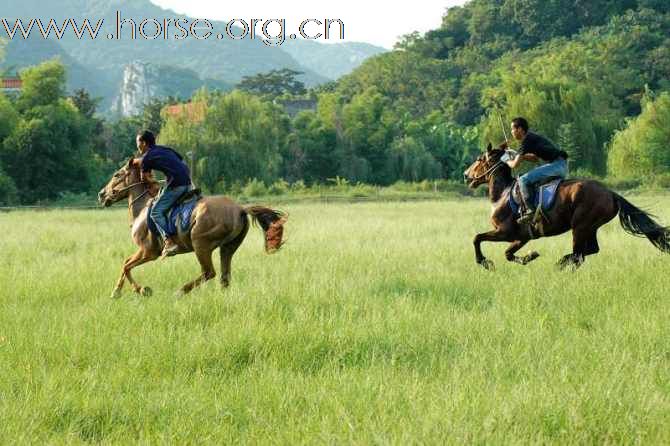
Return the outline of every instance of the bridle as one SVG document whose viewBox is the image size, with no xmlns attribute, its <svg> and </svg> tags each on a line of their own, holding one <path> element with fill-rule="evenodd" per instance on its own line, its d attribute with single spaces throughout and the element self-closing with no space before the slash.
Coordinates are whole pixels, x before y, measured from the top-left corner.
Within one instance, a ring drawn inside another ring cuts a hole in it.
<svg viewBox="0 0 670 446">
<path fill-rule="evenodd" d="M 494 172 L 505 164 L 502 160 L 498 160 L 493 166 L 488 169 L 482 174 L 470 179 L 471 180 L 477 181 L 482 179 L 486 179 L 488 177 Z"/>
<path fill-rule="evenodd" d="M 147 185 L 149 184 L 141 181 L 132 184 L 121 189 L 117 191 L 113 191 L 114 195 L 115 196 L 119 194 L 123 193 L 139 185 Z M 140 199 L 150 192 L 150 187 L 146 187 L 146 189 L 138 196 L 132 200 L 129 204 L 131 206 L 137 202 Z M 130 172 L 125 171 L 125 175 L 124 180 L 129 176 Z"/>
</svg>

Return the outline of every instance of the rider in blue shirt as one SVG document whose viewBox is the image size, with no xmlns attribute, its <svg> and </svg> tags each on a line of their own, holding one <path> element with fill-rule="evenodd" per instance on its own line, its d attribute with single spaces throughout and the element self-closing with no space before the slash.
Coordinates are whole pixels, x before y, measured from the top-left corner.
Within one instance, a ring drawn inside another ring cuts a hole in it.
<svg viewBox="0 0 670 446">
<path fill-rule="evenodd" d="M 136 158 L 133 163 L 141 168 L 142 182 L 151 170 L 158 170 L 166 176 L 167 184 L 160 192 L 155 202 L 150 214 L 164 241 L 163 257 L 174 255 L 179 247 L 174 238 L 167 235 L 167 212 L 183 194 L 191 190 L 192 186 L 189 169 L 182 156 L 172 149 L 167 147 L 156 145 L 154 134 L 147 130 L 138 135 L 136 141 L 138 149 L 143 156 Z"/>
</svg>

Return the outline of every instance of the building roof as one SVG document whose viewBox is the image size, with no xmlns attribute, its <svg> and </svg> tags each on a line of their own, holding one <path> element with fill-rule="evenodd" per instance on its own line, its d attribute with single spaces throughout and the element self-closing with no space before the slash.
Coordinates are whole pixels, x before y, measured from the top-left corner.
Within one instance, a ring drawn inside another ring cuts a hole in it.
<svg viewBox="0 0 670 446">
<path fill-rule="evenodd" d="M 2 78 L 1 81 L 0 88 L 5 89 L 21 89 L 22 87 L 22 80 L 19 78 Z"/>
<path fill-rule="evenodd" d="M 192 122 L 201 122 L 205 119 L 207 108 L 206 102 L 191 102 L 189 103 L 172 105 L 165 107 L 165 113 L 170 117 L 183 117 Z"/>
</svg>

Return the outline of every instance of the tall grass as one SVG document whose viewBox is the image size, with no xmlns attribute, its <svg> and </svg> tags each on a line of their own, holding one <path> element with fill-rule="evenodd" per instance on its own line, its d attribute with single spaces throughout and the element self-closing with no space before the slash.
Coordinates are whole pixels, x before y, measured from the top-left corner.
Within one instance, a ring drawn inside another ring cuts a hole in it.
<svg viewBox="0 0 670 446">
<path fill-rule="evenodd" d="M 191 254 L 137 268 L 135 278 L 154 289 L 151 299 L 134 295 L 128 286 L 119 302 L 108 299 L 124 258 L 132 253 L 126 210 L 100 211 L 17 212 L 0 216 L 0 443 L 217 443 L 313 444 L 610 443 L 668 444 L 670 440 L 670 260 L 645 240 L 627 236 L 615 221 L 600 231 L 601 254 L 590 258 L 578 273 L 558 273 L 553 264 L 570 250 L 570 235 L 531 243 L 543 256 L 528 267 L 504 263 L 504 245 L 484 244 L 486 256 L 497 262 L 498 272 L 487 273 L 474 264 L 473 235 L 488 229 L 489 204 L 477 199 L 417 203 L 305 204 L 289 205 L 288 245 L 275 257 L 263 254 L 261 233 L 254 229 L 234 258 L 231 288 L 222 292 L 216 279 L 183 300 L 174 299 L 173 292 L 200 272 Z M 670 197 L 635 197 L 635 203 L 652 209 L 664 223 L 670 223 Z"/>
</svg>

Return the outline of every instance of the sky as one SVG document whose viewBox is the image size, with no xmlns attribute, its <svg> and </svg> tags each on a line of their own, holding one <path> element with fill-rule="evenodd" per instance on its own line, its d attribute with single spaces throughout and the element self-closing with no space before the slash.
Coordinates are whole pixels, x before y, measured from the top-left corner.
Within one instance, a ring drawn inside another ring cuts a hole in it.
<svg viewBox="0 0 670 446">
<path fill-rule="evenodd" d="M 414 31 L 424 32 L 440 27 L 441 18 L 447 7 L 465 3 L 465 0 L 413 0 L 394 3 L 387 1 L 344 0 L 326 1 L 300 0 L 283 2 L 279 1 L 257 0 L 246 1 L 204 0 L 151 0 L 154 4 L 194 18 L 227 21 L 234 18 L 244 19 L 249 22 L 253 19 L 286 19 L 286 29 L 292 32 L 297 31 L 299 23 L 306 19 L 341 19 L 345 26 L 345 42 L 365 42 L 391 49 L 399 37 Z M 322 39 L 318 42 L 330 43 L 341 42 L 337 33 L 337 38 L 326 42 Z"/>
</svg>

